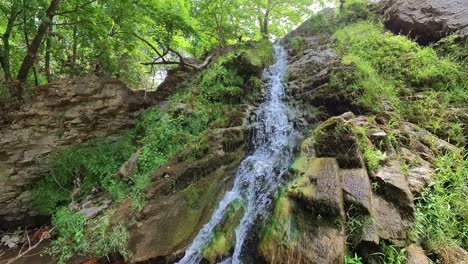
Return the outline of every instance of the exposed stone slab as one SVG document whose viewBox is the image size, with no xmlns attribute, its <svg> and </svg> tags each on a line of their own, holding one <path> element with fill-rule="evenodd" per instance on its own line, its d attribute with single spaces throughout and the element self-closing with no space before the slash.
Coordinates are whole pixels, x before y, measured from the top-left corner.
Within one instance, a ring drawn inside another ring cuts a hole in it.
<svg viewBox="0 0 468 264">
<path fill-rule="evenodd" d="M 367 172 L 366 168 L 361 168 L 357 169 L 341 169 L 341 176 L 343 183 L 343 188 L 345 199 L 348 202 L 355 204 L 364 209 L 369 213 L 372 211 L 371 205 L 372 197 L 372 189 L 370 181 Z"/>
<path fill-rule="evenodd" d="M 422 44 L 427 44 L 431 42 L 435 42 L 452 33 L 457 32 L 460 36 L 468 37 L 468 2 L 461 0 L 446 0 L 442 1 L 420 0 L 386 0 L 382 2 L 381 7 L 386 27 L 398 34 L 399 33 L 413 37 L 418 42 Z"/>
</svg>

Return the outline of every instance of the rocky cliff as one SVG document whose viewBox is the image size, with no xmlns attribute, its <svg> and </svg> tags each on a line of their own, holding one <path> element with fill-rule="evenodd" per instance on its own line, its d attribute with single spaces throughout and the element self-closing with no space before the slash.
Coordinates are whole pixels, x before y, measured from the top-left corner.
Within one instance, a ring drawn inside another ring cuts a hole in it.
<svg viewBox="0 0 468 264">
<path fill-rule="evenodd" d="M 56 150 L 70 147 L 86 141 L 92 138 L 110 135 L 114 132 L 134 126 L 137 117 L 144 108 L 152 104 L 153 100 L 152 95 L 147 96 L 142 92 L 135 92 L 131 90 L 121 81 L 100 79 L 95 76 L 59 81 L 34 88 L 34 96 L 19 109 L 1 117 L 6 122 L 0 128 L 0 209 L 0 230 L 21 225 L 41 225 L 49 217 L 40 215 L 32 209 L 30 188 L 41 175 L 41 170 L 47 166 L 44 159 L 47 155 Z M 51 177 L 50 174 L 43 177 Z"/>
</svg>

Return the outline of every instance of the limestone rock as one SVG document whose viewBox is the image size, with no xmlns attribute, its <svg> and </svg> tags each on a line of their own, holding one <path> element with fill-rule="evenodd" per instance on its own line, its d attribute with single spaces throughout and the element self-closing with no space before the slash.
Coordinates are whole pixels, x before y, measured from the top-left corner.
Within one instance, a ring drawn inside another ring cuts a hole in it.
<svg viewBox="0 0 468 264">
<path fill-rule="evenodd" d="M 421 44 L 426 44 L 437 41 L 450 34 L 456 32 L 464 37 L 468 37 L 468 2 L 461 0 L 448 0 L 442 1 L 420 0 L 386 0 L 382 2 L 381 8 L 384 18 L 384 22 L 387 28 L 398 34 L 399 33 L 413 37 Z"/>
</svg>

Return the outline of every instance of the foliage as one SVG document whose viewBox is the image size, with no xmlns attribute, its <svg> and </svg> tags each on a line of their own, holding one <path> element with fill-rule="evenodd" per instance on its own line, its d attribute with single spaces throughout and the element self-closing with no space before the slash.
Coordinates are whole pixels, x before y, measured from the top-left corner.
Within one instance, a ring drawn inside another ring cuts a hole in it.
<svg viewBox="0 0 468 264">
<path fill-rule="evenodd" d="M 362 239 L 363 233 L 366 227 L 367 227 L 371 224 L 373 220 L 371 216 L 363 215 L 353 204 L 346 210 L 346 224 L 345 228 L 347 237 L 347 243 L 353 246 L 359 243 Z"/>
<path fill-rule="evenodd" d="M 336 10 L 335 21 L 336 25 L 343 25 L 362 20 L 366 20 L 371 18 L 371 13 L 369 9 L 369 0 L 346 0 L 341 8 Z"/>
<path fill-rule="evenodd" d="M 257 1 L 235 0 L 153 0 L 131 1 L 105 0 L 81 0 L 59 1 L 58 10 L 50 21 L 44 19 L 46 11 L 52 0 L 4 0 L 0 5 L 0 9 L 6 15 L 0 17 L 0 34 L 6 36 L 0 46 L 2 66 L 9 64 L 11 75 L 2 67 L 3 74 L 0 87 L 0 96 L 7 94 L 4 90 L 9 75 L 15 76 L 19 71 L 20 66 L 34 37 L 37 33 L 41 22 L 46 22 L 44 41 L 40 43 L 33 69 L 29 74 L 28 85 L 44 84 L 56 79 L 93 73 L 122 79 L 134 87 L 143 88 L 154 88 L 154 76 L 156 71 L 168 69 L 179 63 L 183 57 L 191 55 L 201 59 L 216 46 L 225 46 L 262 38 L 262 29 L 267 28 L 275 37 L 280 37 L 302 21 L 306 14 L 310 12 L 310 4 L 317 2 L 290 0 L 286 1 L 270 0 Z M 13 25 L 10 32 L 9 24 Z"/>
<path fill-rule="evenodd" d="M 48 251 L 49 254 L 59 256 L 57 260 L 60 263 L 64 263 L 73 256 L 82 251 L 87 251 L 89 246 L 89 241 L 85 240 L 84 228 L 86 220 L 81 214 L 72 212 L 64 207 L 57 211 L 52 220 L 52 224 L 55 226 L 58 237 L 52 241 Z"/>
<path fill-rule="evenodd" d="M 94 140 L 88 143 L 71 148 L 52 155 L 48 167 L 47 177 L 45 177 L 34 186 L 33 193 L 35 197 L 34 203 L 39 211 L 46 214 L 53 213 L 57 207 L 67 205 L 74 199 L 77 201 L 92 192 L 94 188 L 101 188 L 107 191 L 117 200 L 123 198 L 126 193 L 126 183 L 116 179 L 113 174 L 117 172 L 122 164 L 128 159 L 134 150 L 131 136 L 128 132 L 123 134 L 117 139 L 102 139 Z M 77 196 L 72 198 L 72 192 L 79 189 Z"/>
<path fill-rule="evenodd" d="M 433 182 L 426 188 L 422 192 L 416 200 L 416 221 L 415 232 L 419 240 L 430 249 L 436 252 L 441 249 L 454 245 L 460 246 L 464 248 L 468 248 L 468 212 L 466 187 L 468 183 L 468 161 L 458 153 L 449 153 L 438 158 L 435 163 L 436 169 L 436 174 Z"/>
<path fill-rule="evenodd" d="M 113 253 L 119 253 L 126 259 L 130 256 L 126 249 L 129 237 L 126 229 L 122 226 L 111 226 L 108 216 L 103 216 L 96 219 L 90 223 L 86 223 L 84 216 L 79 213 L 73 213 L 68 208 L 62 207 L 57 212 L 52 219 L 52 223 L 56 229 L 57 237 L 51 243 L 46 252 L 57 258 L 58 263 L 66 263 L 72 256 L 80 255 L 98 258 L 106 256 Z M 88 231 L 86 228 L 87 225 L 91 227 Z"/>
<path fill-rule="evenodd" d="M 377 257 L 379 263 L 388 264 L 404 264 L 408 263 L 408 259 L 406 257 L 406 250 L 407 249 L 403 248 L 400 249 L 393 245 L 389 245 L 385 243 L 383 243 L 380 247 L 381 252 L 374 253 L 369 256 L 373 257 Z"/>
<path fill-rule="evenodd" d="M 453 91 L 459 86 L 461 79 L 461 71 L 457 64 L 445 58 L 438 58 L 434 50 L 430 48 L 421 48 L 414 42 L 403 36 L 396 36 L 384 31 L 382 25 L 373 22 L 365 21 L 348 26 L 336 32 L 337 43 L 336 48 L 344 56 L 343 63 L 355 66 L 357 78 L 352 86 L 362 88 L 363 98 L 361 103 L 368 108 L 376 110 L 375 102 L 387 101 L 399 108 L 397 95 L 403 95 L 407 92 L 404 85 L 410 85 L 415 89 L 425 89 L 429 88 L 440 91 Z"/>
<path fill-rule="evenodd" d="M 457 114 L 446 110 L 447 108 L 465 105 L 468 101 L 467 93 L 468 85 L 468 80 L 464 66 L 449 57 L 439 57 L 432 47 L 421 47 L 416 43 L 403 36 L 397 36 L 384 31 L 382 23 L 367 20 L 346 25 L 336 31 L 336 49 L 342 56 L 343 67 L 332 72 L 330 84 L 333 88 L 345 90 L 353 102 L 360 108 L 377 113 L 384 111 L 393 111 L 398 119 L 411 121 L 452 143 L 462 146 L 466 143 L 463 133 L 463 126 L 457 118 Z"/>
<path fill-rule="evenodd" d="M 362 258 L 355 254 L 354 256 L 345 256 L 345 261 L 344 259 L 345 264 L 363 264 L 362 259 Z"/>
</svg>

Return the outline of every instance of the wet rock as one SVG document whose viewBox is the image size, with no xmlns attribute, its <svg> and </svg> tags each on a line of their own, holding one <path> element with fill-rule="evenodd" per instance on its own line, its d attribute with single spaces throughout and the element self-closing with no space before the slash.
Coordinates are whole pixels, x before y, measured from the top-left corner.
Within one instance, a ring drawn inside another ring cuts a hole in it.
<svg viewBox="0 0 468 264">
<path fill-rule="evenodd" d="M 390 200 L 399 206 L 408 216 L 412 216 L 414 211 L 414 207 L 413 196 L 409 188 L 408 183 L 406 177 L 401 169 L 400 163 L 395 159 L 391 159 L 384 165 L 380 167 L 375 175 L 378 185 L 377 192 L 383 194 L 386 198 Z"/>
<path fill-rule="evenodd" d="M 408 260 L 408 264 L 429 264 L 430 262 L 426 255 L 425 254 L 423 249 L 419 246 L 413 243 L 407 247 L 406 248 L 406 255 Z"/>
<path fill-rule="evenodd" d="M 468 2 L 457 0 L 436 1 L 424 0 L 386 0 L 382 2 L 381 7 L 386 27 L 393 31 L 394 33 L 408 35 L 412 37 L 421 44 L 426 44 L 437 41 L 450 34 L 456 32 L 464 37 L 468 37 Z"/>
<path fill-rule="evenodd" d="M 341 176 L 343 184 L 343 189 L 346 202 L 357 205 L 361 208 L 366 212 L 370 214 L 372 211 L 371 200 L 372 202 L 372 190 L 371 183 L 368 176 L 366 168 L 360 168 L 358 169 L 341 169 Z"/>
<path fill-rule="evenodd" d="M 131 127 L 135 124 L 136 118 L 144 108 L 152 104 L 154 100 L 149 93 L 147 95 L 130 90 L 123 82 L 116 80 L 100 79 L 95 76 L 89 76 L 80 78 L 62 80 L 34 88 L 35 96 L 27 100 L 21 109 L 7 114 L 7 119 L 12 121 L 0 127 L 0 191 L 0 230 L 20 225 L 40 225 L 49 218 L 41 216 L 31 208 L 32 197 L 29 188 L 40 176 L 42 168 L 46 165 L 44 159 L 47 155 L 55 150 L 72 146 L 96 137 L 109 135 L 115 131 Z"/>
<path fill-rule="evenodd" d="M 289 197 L 298 201 L 311 210 L 315 215 L 331 219 L 339 219 L 344 217 L 343 196 L 341 186 L 341 179 L 339 174 L 338 165 L 335 159 L 331 158 L 317 158 L 310 160 L 304 161 L 302 169 L 305 172 L 291 184 L 288 189 L 288 195 Z"/>
<path fill-rule="evenodd" d="M 202 227 L 208 222 L 224 193 L 232 187 L 233 179 L 244 153 L 246 128 L 241 126 L 229 128 L 213 129 L 201 139 L 199 143 L 180 153 L 165 165 L 157 170 L 153 175 L 154 181 L 143 196 L 146 201 L 144 209 L 138 215 L 133 211 L 130 200 L 118 207 L 112 218 L 112 222 L 127 225 L 130 235 L 129 248 L 132 253 L 132 262 L 141 262 L 153 259 L 160 259 L 173 260 L 183 253 Z M 216 254 L 206 254 L 216 258 Z M 196 153 L 200 153 L 199 157 Z"/>
</svg>

